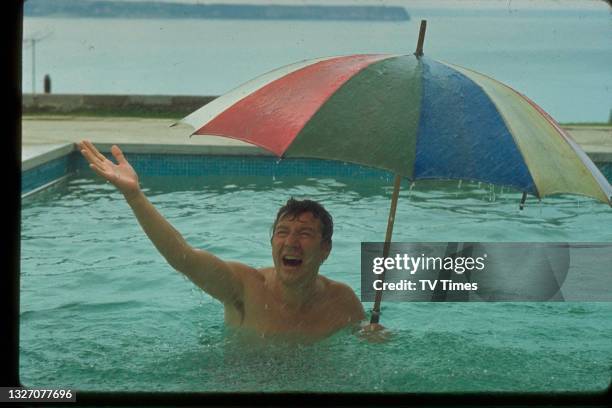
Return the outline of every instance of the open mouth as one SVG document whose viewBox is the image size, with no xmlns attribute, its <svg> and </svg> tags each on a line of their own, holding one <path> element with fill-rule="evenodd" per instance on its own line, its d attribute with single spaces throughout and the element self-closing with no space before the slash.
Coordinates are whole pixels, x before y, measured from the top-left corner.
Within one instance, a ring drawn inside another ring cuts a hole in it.
<svg viewBox="0 0 612 408">
<path fill-rule="evenodd" d="M 286 266 L 294 267 L 298 266 L 302 264 L 302 259 L 297 257 L 291 256 L 284 256 L 282 259 L 283 265 Z"/>
</svg>

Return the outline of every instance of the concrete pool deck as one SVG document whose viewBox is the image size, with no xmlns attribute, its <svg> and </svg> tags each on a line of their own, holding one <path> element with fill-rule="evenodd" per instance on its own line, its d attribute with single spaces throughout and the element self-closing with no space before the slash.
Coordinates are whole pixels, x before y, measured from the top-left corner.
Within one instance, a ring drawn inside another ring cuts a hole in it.
<svg viewBox="0 0 612 408">
<path fill-rule="evenodd" d="M 75 143 L 84 139 L 91 140 L 102 152 L 108 152 L 113 144 L 119 145 L 125 153 L 203 154 L 260 155 L 272 155 L 263 149 L 240 141 L 222 137 L 206 136 L 189 137 L 192 130 L 189 126 L 182 124 L 170 127 L 175 121 L 171 119 L 150 119 L 146 118 L 47 116 L 34 115 L 22 117 L 22 170 L 26 170 L 75 150 Z"/>
<path fill-rule="evenodd" d="M 189 137 L 192 130 L 189 126 L 181 124 L 170 128 L 175 121 L 171 119 L 128 118 L 116 117 L 48 116 L 35 115 L 29 116 L 25 115 L 22 119 L 22 170 L 27 170 L 76 150 L 74 143 L 84 139 L 89 139 L 105 152 L 109 151 L 113 143 L 119 145 L 125 153 L 205 154 L 250 155 L 264 155 L 271 156 L 272 154 L 258 147 L 234 139 L 210 136 L 199 136 Z M 595 162 L 612 162 L 612 126 L 565 126 L 564 128 Z"/>
</svg>

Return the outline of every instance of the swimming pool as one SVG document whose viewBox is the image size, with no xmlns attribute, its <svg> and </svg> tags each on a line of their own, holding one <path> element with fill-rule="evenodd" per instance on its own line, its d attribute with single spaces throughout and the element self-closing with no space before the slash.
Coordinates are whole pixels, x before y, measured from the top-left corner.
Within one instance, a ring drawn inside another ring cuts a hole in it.
<svg viewBox="0 0 612 408">
<path fill-rule="evenodd" d="M 271 339 L 257 341 L 223 329 L 223 308 L 167 265 L 139 228 L 128 207 L 113 187 L 97 179 L 73 156 L 68 165 L 77 173 L 54 187 L 24 199 L 22 211 L 20 370 L 24 386 L 73 388 L 92 391 L 337 392 L 594 391 L 608 387 L 612 360 L 612 304 L 608 303 L 383 303 L 381 322 L 393 332 L 392 340 L 383 344 L 368 344 L 345 332 L 313 345 L 291 345 Z M 360 242 L 383 240 L 391 190 L 390 177 L 334 163 L 338 168 L 270 159 L 236 158 L 202 166 L 201 158 L 185 159 L 146 155 L 128 156 L 141 174 L 141 183 L 148 197 L 185 237 L 190 244 L 256 266 L 270 265 L 269 230 L 277 208 L 291 196 L 319 199 L 335 217 L 334 250 L 320 273 L 347 283 L 359 294 Z M 402 186 L 393 241 L 560 241 L 611 242 L 612 213 L 609 207 L 582 197 L 550 197 L 539 203 L 530 198 L 524 211 L 518 211 L 519 193 L 478 183 L 420 183 L 412 189 Z"/>
</svg>

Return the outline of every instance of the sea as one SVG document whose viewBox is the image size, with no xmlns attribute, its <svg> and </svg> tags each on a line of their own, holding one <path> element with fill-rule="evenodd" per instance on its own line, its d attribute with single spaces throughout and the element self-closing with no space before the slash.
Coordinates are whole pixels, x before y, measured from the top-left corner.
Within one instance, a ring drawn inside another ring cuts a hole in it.
<svg viewBox="0 0 612 408">
<path fill-rule="evenodd" d="M 428 57 L 470 68 L 495 78 L 529 97 L 561 123 L 612 122 L 612 10 L 604 1 L 431 1 L 372 1 L 352 3 L 401 6 L 405 7 L 410 17 L 407 21 L 259 20 L 237 19 L 190 19 L 35 17 L 25 16 L 23 21 L 22 90 L 25 94 L 43 92 L 43 79 L 47 74 L 51 79 L 51 93 L 66 94 L 214 95 L 220 95 L 251 79 L 281 66 L 308 59 L 329 56 L 368 53 L 411 54 L 415 51 L 421 19 L 427 21 L 424 51 Z"/>
</svg>

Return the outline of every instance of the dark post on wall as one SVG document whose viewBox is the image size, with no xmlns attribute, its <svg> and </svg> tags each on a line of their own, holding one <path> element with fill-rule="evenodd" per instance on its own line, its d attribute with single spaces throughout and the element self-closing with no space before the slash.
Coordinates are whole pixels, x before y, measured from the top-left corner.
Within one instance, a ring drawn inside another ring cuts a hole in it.
<svg viewBox="0 0 612 408">
<path fill-rule="evenodd" d="M 46 94 L 50 94 L 51 92 L 51 79 L 49 75 L 47 73 L 44 78 L 44 93 Z"/>
</svg>

